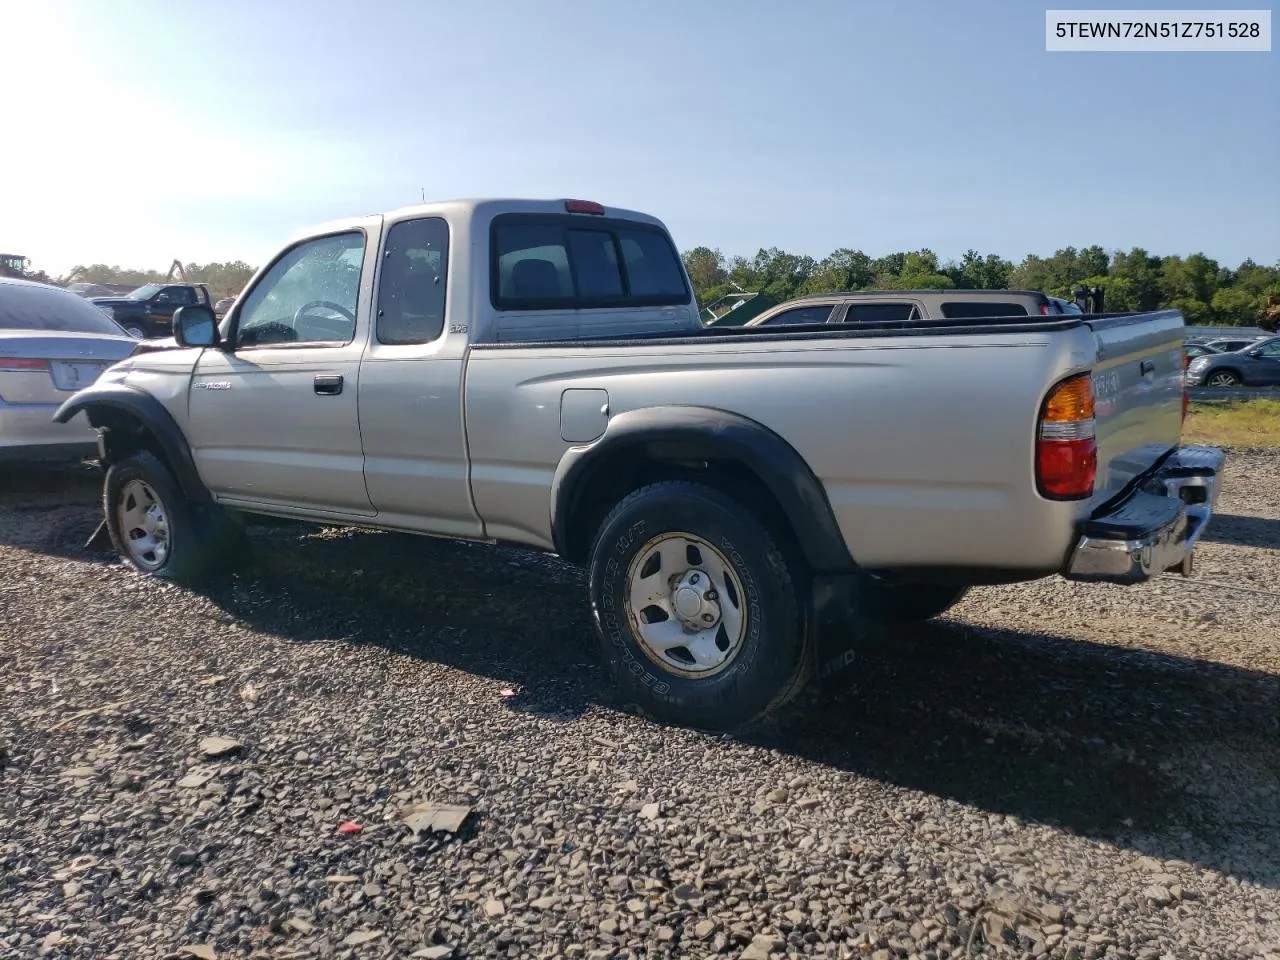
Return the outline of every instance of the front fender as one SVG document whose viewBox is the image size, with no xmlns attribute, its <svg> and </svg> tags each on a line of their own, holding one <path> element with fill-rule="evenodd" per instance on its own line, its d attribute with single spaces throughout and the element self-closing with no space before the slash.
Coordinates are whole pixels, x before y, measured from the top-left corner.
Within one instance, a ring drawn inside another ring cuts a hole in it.
<svg viewBox="0 0 1280 960">
<path fill-rule="evenodd" d="M 91 426 L 100 429 L 109 426 L 112 412 L 125 415 L 141 424 L 155 439 L 185 496 L 193 503 L 210 503 L 214 499 L 199 477 L 188 442 L 171 414 L 158 400 L 144 392 L 120 383 L 108 383 L 90 386 L 78 392 L 63 403 L 54 414 L 53 420 L 63 425 L 80 413 L 84 413 Z"/>
<path fill-rule="evenodd" d="M 552 537 L 557 551 L 564 555 L 569 548 L 571 521 L 593 474 L 613 457 L 649 443 L 677 443 L 697 459 L 736 461 L 755 474 L 778 502 L 813 573 L 845 573 L 856 568 L 822 486 L 802 456 L 784 438 L 753 419 L 721 409 L 695 406 L 667 405 L 628 411 L 610 419 L 604 435 L 590 444 L 569 449 L 561 459 L 551 485 Z"/>
</svg>

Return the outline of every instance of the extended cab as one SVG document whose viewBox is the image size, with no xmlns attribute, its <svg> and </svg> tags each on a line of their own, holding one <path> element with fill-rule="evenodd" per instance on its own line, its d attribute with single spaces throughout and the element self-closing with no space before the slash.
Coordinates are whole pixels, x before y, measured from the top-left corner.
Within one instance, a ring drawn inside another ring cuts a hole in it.
<svg viewBox="0 0 1280 960">
<path fill-rule="evenodd" d="M 734 726 L 786 701 L 809 681 L 848 664 L 860 624 L 918 621 L 942 613 L 971 586 L 1056 576 L 1133 584 L 1174 568 L 1184 571 L 1214 506 L 1222 452 L 1181 445 L 1184 320 L 1176 311 L 1097 318 L 1053 315 L 715 329 L 702 326 L 687 276 L 665 226 L 652 216 L 581 201 L 494 200 L 439 203 L 328 224 L 299 234 L 256 275 L 220 324 L 207 306 L 185 307 L 175 318 L 176 348 L 135 354 L 62 406 L 59 422 L 83 413 L 100 432 L 106 526 L 121 556 L 145 574 L 186 578 L 209 572 L 235 550 L 240 511 L 550 550 L 588 569 L 589 601 L 604 653 L 628 698 L 651 716 L 706 727 Z"/>
<path fill-rule="evenodd" d="M 210 306 L 210 293 L 204 284 L 184 283 L 152 283 L 139 287 L 123 297 L 92 297 L 90 302 L 107 312 L 130 334 L 140 339 L 168 337 L 172 332 L 172 321 L 177 310 L 184 306 L 193 305 Z"/>
</svg>

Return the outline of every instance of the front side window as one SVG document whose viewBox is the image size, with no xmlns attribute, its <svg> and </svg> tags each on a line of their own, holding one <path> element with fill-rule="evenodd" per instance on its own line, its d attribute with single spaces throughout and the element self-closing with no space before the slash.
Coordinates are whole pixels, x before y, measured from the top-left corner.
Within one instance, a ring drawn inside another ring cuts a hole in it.
<svg viewBox="0 0 1280 960">
<path fill-rule="evenodd" d="M 829 305 L 796 308 L 784 311 L 764 321 L 761 326 L 825 323 L 830 316 L 832 307 Z"/>
<path fill-rule="evenodd" d="M 364 233 L 356 231 L 306 241 L 292 248 L 277 261 L 248 295 L 239 313 L 236 340 L 237 346 L 256 346 L 302 342 L 343 344 L 353 340 L 356 324 L 356 312 L 365 242 Z"/>
<path fill-rule="evenodd" d="M 434 217 L 398 222 L 390 228 L 385 245 L 379 280 L 375 330 L 378 342 L 385 344 L 423 344 L 436 340 L 444 330 L 446 281 L 449 237 L 446 220 Z"/>
<path fill-rule="evenodd" d="M 1280 340 L 1274 340 L 1267 343 L 1260 348 L 1261 355 L 1265 357 L 1280 359 Z"/>
</svg>

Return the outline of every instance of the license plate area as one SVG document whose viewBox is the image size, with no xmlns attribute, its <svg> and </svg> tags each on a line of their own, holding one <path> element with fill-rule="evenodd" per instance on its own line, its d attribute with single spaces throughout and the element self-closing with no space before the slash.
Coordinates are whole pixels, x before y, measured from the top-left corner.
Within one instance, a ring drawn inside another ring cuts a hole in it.
<svg viewBox="0 0 1280 960">
<path fill-rule="evenodd" d="M 106 368 L 106 364 L 98 362 L 88 362 L 54 361 L 51 365 L 52 376 L 55 384 L 60 390 L 75 391 L 93 384 Z"/>
</svg>

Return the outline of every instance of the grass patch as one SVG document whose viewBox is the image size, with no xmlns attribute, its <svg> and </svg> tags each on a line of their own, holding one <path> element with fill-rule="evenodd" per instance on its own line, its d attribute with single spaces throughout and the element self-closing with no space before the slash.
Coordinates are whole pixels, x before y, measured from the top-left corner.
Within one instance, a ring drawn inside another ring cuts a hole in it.
<svg viewBox="0 0 1280 960">
<path fill-rule="evenodd" d="M 1184 442 L 1190 442 L 1229 447 L 1280 448 L 1280 400 L 1260 399 L 1244 401 L 1231 401 L 1220 403 L 1192 403 L 1183 432 Z"/>
</svg>

